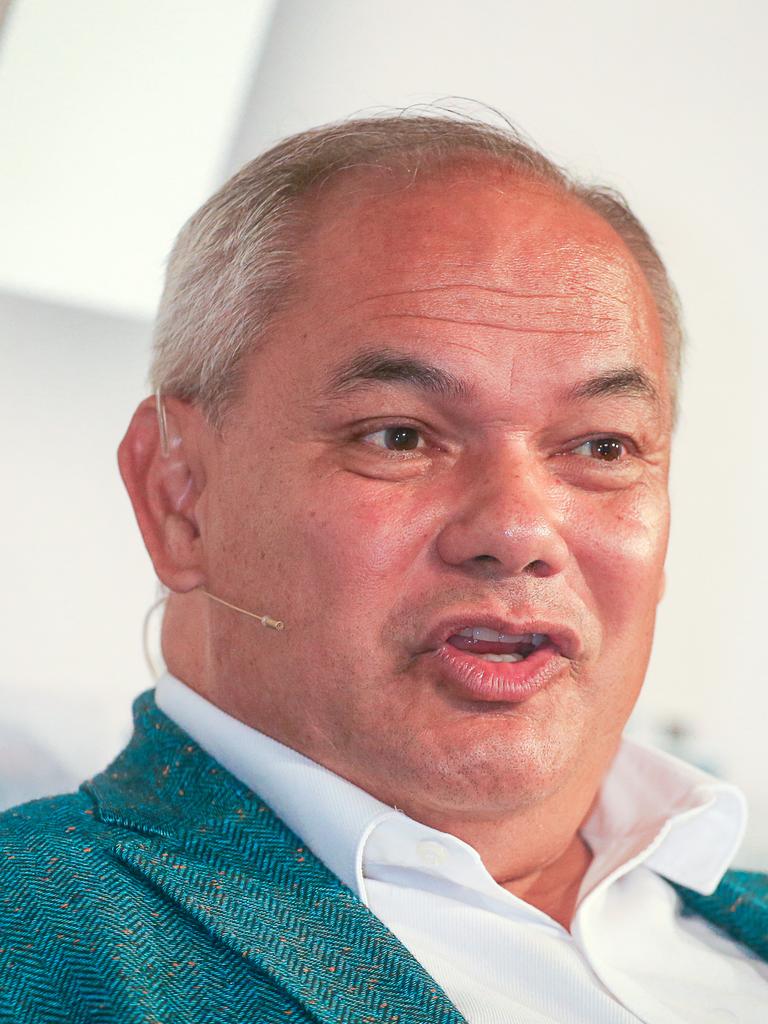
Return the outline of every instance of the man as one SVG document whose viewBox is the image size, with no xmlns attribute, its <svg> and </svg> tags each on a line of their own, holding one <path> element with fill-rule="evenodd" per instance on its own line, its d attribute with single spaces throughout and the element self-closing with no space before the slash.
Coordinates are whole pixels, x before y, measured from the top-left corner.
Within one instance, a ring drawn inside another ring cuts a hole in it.
<svg viewBox="0 0 768 1024">
<path fill-rule="evenodd" d="M 135 739 L 117 761 L 74 795 L 31 804 L 4 817 L 3 1019 L 39 1021 L 489 1021 L 584 1022 L 763 1021 L 768 1003 L 766 882 L 762 876 L 726 872 L 744 828 L 742 798 L 733 788 L 660 754 L 620 740 L 649 657 L 668 536 L 667 479 L 681 336 L 671 284 L 646 233 L 617 196 L 578 185 L 509 130 L 415 115 L 353 121 L 292 137 L 246 167 L 193 217 L 176 244 L 158 320 L 153 380 L 157 395 L 140 404 L 120 449 L 120 467 L 158 576 L 171 592 L 162 638 L 169 675 L 137 702 Z"/>
</svg>

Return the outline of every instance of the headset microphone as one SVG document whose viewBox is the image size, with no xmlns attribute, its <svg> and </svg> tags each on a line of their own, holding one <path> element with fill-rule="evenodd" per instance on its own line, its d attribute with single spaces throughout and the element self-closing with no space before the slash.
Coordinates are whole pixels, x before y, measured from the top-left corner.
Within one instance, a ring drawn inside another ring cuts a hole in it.
<svg viewBox="0 0 768 1024">
<path fill-rule="evenodd" d="M 209 592 L 200 586 L 198 590 L 210 599 L 220 604 L 247 616 L 256 619 L 264 626 L 281 632 L 285 627 L 283 621 L 277 620 L 265 615 L 260 615 L 237 606 Z"/>
</svg>

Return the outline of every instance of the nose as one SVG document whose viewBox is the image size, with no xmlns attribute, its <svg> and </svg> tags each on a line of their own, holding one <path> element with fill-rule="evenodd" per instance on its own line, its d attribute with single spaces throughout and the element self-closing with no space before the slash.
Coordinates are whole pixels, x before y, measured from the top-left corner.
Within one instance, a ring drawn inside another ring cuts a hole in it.
<svg viewBox="0 0 768 1024">
<path fill-rule="evenodd" d="M 558 486 L 533 456 L 518 452 L 502 451 L 494 456 L 486 455 L 477 458 L 471 469 L 458 485 L 449 516 L 438 536 L 437 550 L 444 563 L 486 577 L 501 577 L 513 575 L 552 576 L 562 572 L 568 562 L 569 550 L 563 532 L 564 513 L 562 500 L 558 500 Z"/>
</svg>

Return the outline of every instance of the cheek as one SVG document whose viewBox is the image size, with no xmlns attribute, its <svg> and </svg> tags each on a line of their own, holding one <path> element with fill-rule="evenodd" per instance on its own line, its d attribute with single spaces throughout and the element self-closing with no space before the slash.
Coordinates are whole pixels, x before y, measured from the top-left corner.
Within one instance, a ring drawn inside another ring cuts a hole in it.
<svg viewBox="0 0 768 1024">
<path fill-rule="evenodd" d="M 595 610 L 605 625 L 610 625 L 616 636 L 647 632 L 652 627 L 661 590 L 668 536 L 669 518 L 666 492 L 643 491 L 632 496 L 620 495 L 604 503 L 597 514 L 581 509 L 581 516 L 575 521 L 573 551 L 589 593 L 596 606 Z"/>
<path fill-rule="evenodd" d="M 353 583 L 362 590 L 369 592 L 380 587 L 401 586 L 430 535 L 430 525 L 434 514 L 430 508 L 417 510 L 411 501 L 403 508 L 403 495 L 378 487 L 373 494 L 370 489 L 355 483 L 337 492 L 326 494 L 324 500 L 314 502 L 302 521 L 302 541 L 318 568 L 322 566 L 326 573 Z"/>
</svg>

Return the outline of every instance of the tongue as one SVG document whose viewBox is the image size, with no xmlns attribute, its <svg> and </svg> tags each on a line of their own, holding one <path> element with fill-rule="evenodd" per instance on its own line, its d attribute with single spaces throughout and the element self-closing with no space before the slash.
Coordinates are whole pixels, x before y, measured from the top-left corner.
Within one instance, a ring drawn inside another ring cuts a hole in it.
<svg viewBox="0 0 768 1024">
<path fill-rule="evenodd" d="M 448 642 L 457 649 L 478 654 L 511 654 L 515 653 L 527 656 L 533 649 L 531 644 L 522 642 L 508 643 L 494 641 L 478 640 L 458 635 L 454 635 L 448 638 Z"/>
</svg>

